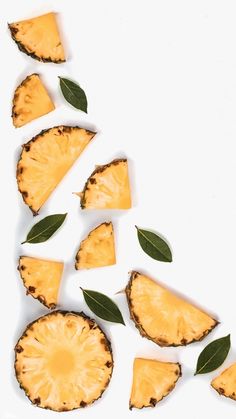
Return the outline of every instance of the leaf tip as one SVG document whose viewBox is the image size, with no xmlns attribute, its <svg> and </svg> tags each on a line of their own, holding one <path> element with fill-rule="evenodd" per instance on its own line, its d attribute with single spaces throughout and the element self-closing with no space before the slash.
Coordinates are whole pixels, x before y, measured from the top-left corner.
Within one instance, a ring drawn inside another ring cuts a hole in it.
<svg viewBox="0 0 236 419">
<path fill-rule="evenodd" d="M 27 240 L 26 240 L 22 242 L 21 243 L 22 246 L 24 244 L 27 243 Z"/>
</svg>

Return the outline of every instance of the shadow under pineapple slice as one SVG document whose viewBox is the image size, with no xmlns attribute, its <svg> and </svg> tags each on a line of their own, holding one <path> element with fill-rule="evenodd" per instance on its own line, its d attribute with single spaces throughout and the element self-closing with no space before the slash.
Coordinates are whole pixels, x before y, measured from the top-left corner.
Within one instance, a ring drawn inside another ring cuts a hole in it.
<svg viewBox="0 0 236 419">
<path fill-rule="evenodd" d="M 115 247 L 114 238 L 114 233 L 113 226 L 111 222 L 104 222 L 91 231 L 85 239 L 81 242 L 80 247 L 77 253 L 76 258 L 76 262 L 75 267 L 77 270 L 82 269 L 86 269 L 102 267 L 112 265 L 116 263 Z"/>
<path fill-rule="evenodd" d="M 63 47 L 61 41 L 56 20 L 56 15 L 53 13 L 49 13 L 33 18 L 8 24 L 13 40 L 17 43 L 19 50 L 25 53 L 33 58 L 43 62 L 48 62 L 61 63 L 65 61 L 65 56 Z"/>
<path fill-rule="evenodd" d="M 28 295 L 29 293 L 33 298 L 37 299 L 49 309 L 53 309 L 57 307 L 58 296 L 64 265 L 62 262 L 58 262 L 54 261 L 35 258 L 33 257 L 21 256 L 19 260 L 19 264 L 18 268 L 25 287 Z"/>
<path fill-rule="evenodd" d="M 211 385 L 219 394 L 232 399 L 236 401 L 236 363 L 234 363 L 215 378 L 212 380 Z"/>
<path fill-rule="evenodd" d="M 13 123 L 16 128 L 21 127 L 26 124 L 54 110 L 55 107 L 51 99 L 38 74 L 31 74 L 25 78 L 15 91 L 13 101 L 12 113 Z"/>
<path fill-rule="evenodd" d="M 81 197 L 81 209 L 127 209 L 131 208 L 131 196 L 128 171 L 128 164 L 127 159 L 116 159 L 105 165 L 97 166 L 96 168 L 87 181 L 82 192 L 77 194 Z"/>
<path fill-rule="evenodd" d="M 79 127 L 63 126 L 58 126 L 43 131 L 23 146 L 22 152 L 17 167 L 17 176 L 18 188 L 22 195 L 24 201 L 32 211 L 35 216 L 65 175 L 75 162 L 96 133 L 87 130 Z"/>
<path fill-rule="evenodd" d="M 130 401 L 130 409 L 135 408 L 141 409 L 145 407 L 153 407 L 173 390 L 177 381 L 181 375 L 181 367 L 179 363 L 163 362 L 157 360 L 140 358 L 135 358 L 133 366 L 133 380 Z"/>
<path fill-rule="evenodd" d="M 125 290 L 129 307 L 131 318 L 133 320 L 141 335 L 155 342 L 160 346 L 179 346 L 188 344 L 202 339 L 219 323 L 207 314 L 182 298 L 179 297 L 150 278 L 138 272 L 132 271 L 129 282 Z"/>
<path fill-rule="evenodd" d="M 110 343 L 103 331 L 93 320 L 81 313 L 61 311 L 55 311 L 32 322 L 27 328 L 16 344 L 15 351 L 15 367 L 16 377 L 21 387 L 33 404 L 39 407 L 59 412 L 82 408 L 89 405 L 102 396 L 111 379 L 113 367 L 113 361 Z"/>
</svg>

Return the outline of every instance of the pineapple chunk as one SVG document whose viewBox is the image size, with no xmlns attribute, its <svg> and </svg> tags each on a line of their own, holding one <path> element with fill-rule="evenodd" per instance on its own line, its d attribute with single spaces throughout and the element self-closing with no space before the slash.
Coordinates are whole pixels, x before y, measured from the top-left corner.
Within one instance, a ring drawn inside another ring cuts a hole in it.
<svg viewBox="0 0 236 419">
<path fill-rule="evenodd" d="M 95 322 L 83 314 L 61 311 L 51 313 L 36 320 L 28 326 L 18 341 L 15 348 L 15 367 L 16 377 L 20 385 L 32 403 L 42 408 L 49 409 L 59 412 L 82 408 L 92 403 L 100 397 L 108 385 L 112 374 L 113 362 L 110 344 L 104 333 Z"/>
<path fill-rule="evenodd" d="M 236 363 L 235 363 L 225 370 L 218 376 L 212 380 L 211 385 L 220 395 L 224 395 L 226 397 L 236 400 Z"/>
<path fill-rule="evenodd" d="M 141 335 L 150 339 L 160 346 L 176 346 L 185 345 L 202 339 L 219 323 L 201 310 L 171 292 L 148 277 L 137 272 L 132 272 L 129 283 L 126 288 L 126 294 L 132 319 L 139 330 Z"/>
<path fill-rule="evenodd" d="M 33 298 L 37 299 L 48 308 L 52 309 L 56 308 L 61 278 L 63 271 L 64 264 L 60 262 L 51 261 L 47 260 L 39 259 L 31 257 L 21 256 L 19 260 L 19 266 L 18 268 L 24 285 L 27 290 L 27 294 L 30 294 Z"/>
<path fill-rule="evenodd" d="M 24 144 L 17 168 L 17 176 L 18 188 L 22 195 L 25 202 L 30 208 L 35 216 L 68 171 L 72 166 L 90 141 L 94 137 L 95 133 L 78 127 L 59 126 L 43 131 L 26 144 Z"/>
<path fill-rule="evenodd" d="M 128 164 L 126 159 L 117 159 L 103 166 L 98 166 L 88 179 L 82 192 L 78 194 L 81 198 L 81 209 L 129 209 L 131 206 L 131 198 L 129 181 L 128 170 Z"/>
<path fill-rule="evenodd" d="M 82 269 L 86 269 L 102 267 L 112 265 L 116 263 L 114 236 L 113 226 L 111 222 L 106 224 L 106 222 L 101 224 L 91 231 L 87 237 L 81 242 L 80 247 L 77 253 L 76 258 L 76 262 L 75 266 L 77 270 Z"/>
<path fill-rule="evenodd" d="M 56 20 L 56 17 L 54 13 L 49 13 L 34 18 L 9 24 L 9 27 L 12 37 L 17 44 L 19 49 L 20 50 L 33 58 L 43 62 L 48 62 L 61 63 L 65 61 L 65 56 L 63 47 L 61 42 Z"/>
<path fill-rule="evenodd" d="M 21 127 L 35 119 L 40 117 L 54 110 L 55 106 L 49 96 L 47 91 L 42 82 L 38 74 L 32 74 L 25 79 L 17 88 L 14 95 L 12 113 L 13 123 L 15 127 Z"/>
<path fill-rule="evenodd" d="M 133 366 L 133 380 L 130 401 L 130 410 L 134 407 L 140 409 L 144 407 L 153 407 L 173 390 L 177 381 L 181 375 L 181 366 L 177 363 L 163 362 L 151 359 L 135 358 Z"/>
</svg>

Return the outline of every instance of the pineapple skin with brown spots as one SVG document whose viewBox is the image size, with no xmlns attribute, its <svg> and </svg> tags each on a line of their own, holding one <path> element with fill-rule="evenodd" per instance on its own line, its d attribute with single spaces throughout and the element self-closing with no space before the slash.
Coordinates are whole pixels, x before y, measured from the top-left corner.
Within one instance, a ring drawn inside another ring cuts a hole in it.
<svg viewBox="0 0 236 419">
<path fill-rule="evenodd" d="M 130 279 L 125 290 L 131 318 L 134 322 L 136 327 L 142 336 L 148 338 L 162 347 L 175 346 L 183 346 L 201 340 L 218 325 L 218 321 L 214 319 L 204 312 L 161 286 L 152 279 L 138 272 L 134 271 L 130 275 Z M 136 303 L 136 298 L 133 293 L 135 281 L 139 281 L 136 285 L 139 301 L 137 310 Z M 156 292 L 155 298 L 153 297 Z"/>
<path fill-rule="evenodd" d="M 211 385 L 219 394 L 236 401 L 236 363 L 234 363 L 226 369 L 211 381 Z"/>
</svg>

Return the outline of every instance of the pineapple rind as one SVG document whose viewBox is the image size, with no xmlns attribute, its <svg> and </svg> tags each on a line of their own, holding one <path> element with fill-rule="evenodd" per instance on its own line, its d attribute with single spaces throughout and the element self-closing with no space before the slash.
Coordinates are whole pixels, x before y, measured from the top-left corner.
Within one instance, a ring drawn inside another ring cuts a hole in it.
<svg viewBox="0 0 236 419">
<path fill-rule="evenodd" d="M 236 363 L 235 363 L 231 365 L 211 381 L 211 385 L 219 394 L 223 396 L 231 399 L 236 401 Z M 232 384 L 232 389 L 231 387 Z"/>
</svg>

